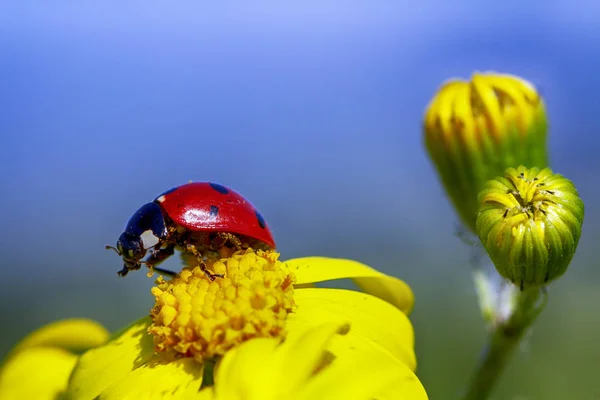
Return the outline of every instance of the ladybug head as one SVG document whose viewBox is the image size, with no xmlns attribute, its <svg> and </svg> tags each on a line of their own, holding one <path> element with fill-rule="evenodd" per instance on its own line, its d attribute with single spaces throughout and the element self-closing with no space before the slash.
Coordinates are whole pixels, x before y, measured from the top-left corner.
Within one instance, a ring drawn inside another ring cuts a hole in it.
<svg viewBox="0 0 600 400">
<path fill-rule="evenodd" d="M 127 232 L 123 232 L 119 238 L 116 247 L 119 253 L 122 257 L 125 264 L 124 267 L 128 269 L 140 269 L 140 260 L 146 255 L 147 249 L 145 248 L 141 237 L 137 235 L 133 235 Z"/>
<path fill-rule="evenodd" d="M 107 249 L 115 250 L 122 258 L 124 262 L 124 267 L 119 273 L 122 277 L 130 270 L 138 270 L 145 261 L 142 261 L 149 249 L 154 248 L 159 249 L 167 235 L 166 223 L 159 205 L 153 202 L 144 205 L 131 217 L 126 226 L 124 231 L 120 236 L 117 242 L 116 247 L 106 246 Z"/>
</svg>

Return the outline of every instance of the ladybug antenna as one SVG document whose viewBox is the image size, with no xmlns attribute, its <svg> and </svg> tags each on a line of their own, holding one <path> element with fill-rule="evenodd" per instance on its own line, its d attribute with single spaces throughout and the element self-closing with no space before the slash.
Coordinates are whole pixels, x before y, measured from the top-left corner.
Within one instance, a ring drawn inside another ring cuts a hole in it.
<svg viewBox="0 0 600 400">
<path fill-rule="evenodd" d="M 118 249 L 113 246 L 109 245 L 106 245 L 105 248 L 107 250 L 114 250 L 120 257 L 122 254 Z"/>
</svg>

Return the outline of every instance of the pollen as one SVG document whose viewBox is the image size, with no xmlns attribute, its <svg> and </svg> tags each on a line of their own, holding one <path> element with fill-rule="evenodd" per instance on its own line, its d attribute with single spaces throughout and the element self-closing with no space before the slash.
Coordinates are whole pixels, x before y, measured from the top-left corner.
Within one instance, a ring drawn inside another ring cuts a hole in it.
<svg viewBox="0 0 600 400">
<path fill-rule="evenodd" d="M 279 259 L 279 254 L 273 251 L 267 251 L 247 249 L 235 252 L 229 257 L 207 260 L 207 269 L 225 276 L 211 281 L 199 266 L 190 265 L 169 281 L 158 277 L 157 284 L 151 291 L 157 301 L 151 311 L 152 323 L 148 330 L 154 337 L 155 352 L 174 352 L 186 357 L 192 357 L 200 362 L 222 355 L 229 349 L 247 340 L 258 337 L 285 337 L 285 320 L 295 307 L 293 295 L 295 277 Z"/>
</svg>

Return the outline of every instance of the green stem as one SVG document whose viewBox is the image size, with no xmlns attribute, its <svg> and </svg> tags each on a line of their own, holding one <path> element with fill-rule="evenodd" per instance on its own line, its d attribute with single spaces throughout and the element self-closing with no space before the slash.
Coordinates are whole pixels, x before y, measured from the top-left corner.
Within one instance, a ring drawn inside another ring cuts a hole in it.
<svg viewBox="0 0 600 400">
<path fill-rule="evenodd" d="M 487 346 L 469 384 L 464 400 L 483 400 L 487 399 L 515 349 L 524 334 L 544 308 L 546 303 L 546 293 L 544 288 L 532 288 L 518 293 L 514 311 L 506 321 L 499 322 L 490 334 L 489 341 Z"/>
</svg>

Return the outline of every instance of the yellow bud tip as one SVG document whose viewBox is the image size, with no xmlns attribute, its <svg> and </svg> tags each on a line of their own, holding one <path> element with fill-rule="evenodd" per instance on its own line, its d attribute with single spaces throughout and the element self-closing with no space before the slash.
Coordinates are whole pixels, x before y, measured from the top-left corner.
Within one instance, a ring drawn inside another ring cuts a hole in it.
<svg viewBox="0 0 600 400">
<path fill-rule="evenodd" d="M 580 238 L 584 215 L 584 206 L 573 183 L 559 174 L 554 174 L 550 169 L 526 168 L 522 166 L 516 169 L 512 168 L 507 169 L 503 177 L 488 181 L 479 195 L 480 208 L 476 222 L 476 230 L 499 274 L 522 288 L 542 285 L 564 274 L 575 252 Z"/>
<path fill-rule="evenodd" d="M 474 72 L 470 81 L 457 78 L 451 79 L 444 83 L 431 101 L 426 110 L 425 119 L 426 131 L 441 131 L 445 135 L 451 135 L 457 131 L 462 132 L 471 132 L 477 140 L 481 140 L 481 135 L 484 131 L 488 131 L 494 136 L 496 140 L 500 140 L 500 135 L 504 134 L 511 123 L 516 124 L 521 132 L 525 132 L 538 112 L 543 108 L 542 98 L 531 83 L 514 75 L 489 72 L 485 73 Z"/>
<path fill-rule="evenodd" d="M 230 257 L 207 261 L 206 267 L 216 273 L 224 274 L 224 278 L 217 278 L 213 281 L 209 280 L 204 270 L 197 266 L 190 266 L 183 269 L 176 277 L 169 281 L 159 278 L 152 292 L 156 299 L 155 305 L 151 311 L 152 323 L 148 330 L 154 337 L 155 351 L 160 352 L 171 351 L 187 357 L 193 357 L 199 361 L 212 358 L 249 339 L 257 337 L 284 337 L 285 333 L 284 329 L 286 317 L 294 309 L 293 286 L 295 278 L 285 265 L 278 260 L 279 254 L 273 251 L 249 250 L 234 252 Z"/>
</svg>

